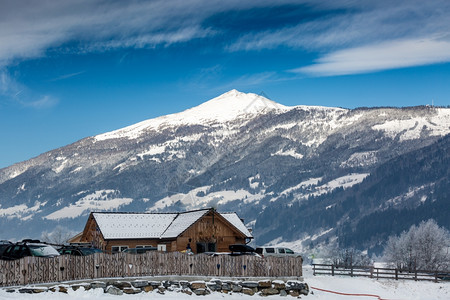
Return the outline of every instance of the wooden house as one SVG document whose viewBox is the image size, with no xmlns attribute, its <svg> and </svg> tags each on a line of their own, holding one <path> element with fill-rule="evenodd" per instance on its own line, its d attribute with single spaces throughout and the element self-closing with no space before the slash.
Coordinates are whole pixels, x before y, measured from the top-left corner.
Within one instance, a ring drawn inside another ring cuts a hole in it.
<svg viewBox="0 0 450 300">
<path fill-rule="evenodd" d="M 222 252 L 227 252 L 230 244 L 247 244 L 253 237 L 236 213 L 220 213 L 213 209 L 198 210 L 176 213 L 131 213 L 109 212 L 92 212 L 89 216 L 83 232 L 69 242 L 90 243 L 105 251 L 118 252 L 128 248 L 135 248 L 152 246 L 157 247 L 159 251 L 183 251 L 189 248 L 195 253 L 200 253 L 209 251 Z"/>
</svg>

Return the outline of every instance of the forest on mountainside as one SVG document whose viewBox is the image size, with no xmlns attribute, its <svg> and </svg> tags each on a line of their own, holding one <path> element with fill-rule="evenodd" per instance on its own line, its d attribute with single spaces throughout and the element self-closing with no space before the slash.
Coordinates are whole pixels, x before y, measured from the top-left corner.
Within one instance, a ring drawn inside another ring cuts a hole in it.
<svg viewBox="0 0 450 300">
<path fill-rule="evenodd" d="M 369 249 L 370 253 L 380 254 L 389 235 L 400 233 L 413 225 L 432 218 L 441 226 L 450 230 L 450 220 L 447 215 L 450 210 L 450 148 L 450 134 L 430 146 L 401 155 L 379 166 L 362 183 L 347 189 L 339 188 L 330 193 L 316 197 L 312 196 L 305 200 L 294 201 L 292 205 L 293 195 L 287 195 L 282 202 L 278 202 L 268 205 L 261 215 L 257 219 L 256 228 L 271 226 L 272 230 L 265 232 L 261 238 L 265 240 L 273 240 L 279 235 L 288 240 L 302 239 L 301 232 L 319 232 L 333 228 L 341 247 L 353 247 L 359 249 Z M 319 238 L 311 242 L 310 246 L 326 241 L 326 234 L 323 239 Z"/>
</svg>

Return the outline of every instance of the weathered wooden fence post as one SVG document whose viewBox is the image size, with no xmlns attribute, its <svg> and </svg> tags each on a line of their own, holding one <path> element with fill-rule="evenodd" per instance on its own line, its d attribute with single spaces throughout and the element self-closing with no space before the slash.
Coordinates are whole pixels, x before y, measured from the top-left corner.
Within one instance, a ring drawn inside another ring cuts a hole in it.
<svg viewBox="0 0 450 300">
<path fill-rule="evenodd" d="M 28 284 L 27 275 L 27 271 L 26 266 L 29 265 L 25 262 L 26 258 L 25 259 L 21 259 L 19 264 L 20 276 L 21 279 L 20 282 L 23 286 L 24 285 Z"/>
</svg>

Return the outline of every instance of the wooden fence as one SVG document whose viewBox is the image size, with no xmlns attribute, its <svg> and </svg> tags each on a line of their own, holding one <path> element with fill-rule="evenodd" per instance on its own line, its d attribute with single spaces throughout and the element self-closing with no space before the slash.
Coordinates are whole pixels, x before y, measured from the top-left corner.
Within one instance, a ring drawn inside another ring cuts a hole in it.
<svg viewBox="0 0 450 300">
<path fill-rule="evenodd" d="M 358 266 L 342 267 L 330 264 L 313 264 L 313 275 L 329 275 L 333 276 L 338 275 L 356 277 L 366 277 L 378 279 L 412 280 L 419 281 L 434 281 L 436 282 L 444 280 L 450 280 L 450 271 L 438 271 L 416 270 L 412 271 L 392 268 L 379 268 L 371 266 Z"/>
<path fill-rule="evenodd" d="M 0 260 L 0 286 L 8 286 L 90 279 L 117 277 L 131 277 L 172 275 L 203 276 L 246 277 L 302 277 L 302 258 L 285 258 L 269 257 L 263 258 L 252 256 L 234 256 L 222 255 L 213 257 L 205 255 L 189 255 L 177 252 L 164 253 L 160 252 L 148 252 L 143 254 L 127 254 L 123 253 L 113 254 L 98 253 L 87 256 L 79 256 L 63 255 L 53 258 L 26 257 L 19 260 L 5 261 Z"/>
</svg>

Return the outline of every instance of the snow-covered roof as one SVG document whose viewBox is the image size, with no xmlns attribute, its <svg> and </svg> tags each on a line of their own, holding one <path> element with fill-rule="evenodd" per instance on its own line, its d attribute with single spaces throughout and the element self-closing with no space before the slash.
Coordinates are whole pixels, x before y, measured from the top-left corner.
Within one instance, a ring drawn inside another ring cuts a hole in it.
<svg viewBox="0 0 450 300">
<path fill-rule="evenodd" d="M 141 238 L 159 238 L 167 229 L 173 221 L 177 214 L 160 214 L 138 213 L 92 213 L 102 234 L 105 239 Z"/>
<path fill-rule="evenodd" d="M 209 211 L 210 210 L 198 210 L 200 211 L 195 211 L 183 213 L 178 214 L 177 216 L 170 225 L 161 237 L 164 238 L 171 238 L 176 237 L 178 236 L 199 219 Z"/>
<path fill-rule="evenodd" d="M 252 235 L 249 231 L 245 226 L 242 221 L 238 216 L 236 213 L 220 213 L 226 220 L 234 226 L 240 231 L 247 237 L 252 237 Z"/>
<path fill-rule="evenodd" d="M 92 213 L 94 218 L 105 239 L 124 239 L 157 238 L 175 238 L 181 234 L 204 215 L 210 211 L 210 209 L 199 210 L 179 213 Z M 218 213 L 247 237 L 252 237 L 252 236 L 236 213 Z"/>
</svg>

